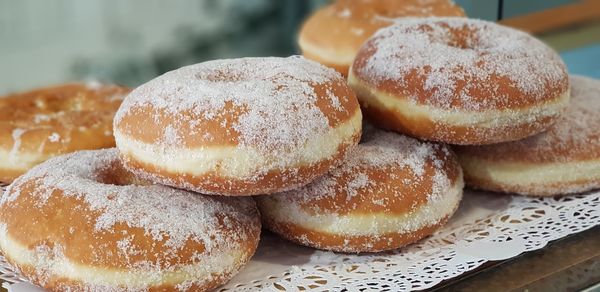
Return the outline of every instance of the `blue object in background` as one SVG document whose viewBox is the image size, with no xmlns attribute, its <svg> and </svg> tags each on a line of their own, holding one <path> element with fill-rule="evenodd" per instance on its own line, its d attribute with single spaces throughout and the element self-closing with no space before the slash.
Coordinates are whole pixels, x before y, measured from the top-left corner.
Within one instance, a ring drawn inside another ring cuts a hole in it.
<svg viewBox="0 0 600 292">
<path fill-rule="evenodd" d="M 600 43 L 592 45 L 562 52 L 560 54 L 567 66 L 571 74 L 576 74 L 588 76 L 593 78 L 600 79 Z"/>
<path fill-rule="evenodd" d="M 579 0 L 546 0 L 542 1 L 536 0 L 504 0 L 502 14 L 504 18 L 508 18 L 527 14 L 561 6 L 562 5 L 571 4 L 576 2 Z M 453 0 L 464 9 L 469 17 L 483 19 L 493 21 L 497 20 L 499 13 L 499 0 Z"/>
<path fill-rule="evenodd" d="M 497 20 L 498 10 L 498 0 L 483 0 L 485 1 L 477 0 L 455 0 L 455 3 L 462 7 L 465 11 L 467 15 L 472 18 L 485 19 L 483 20 L 493 21 Z"/>
<path fill-rule="evenodd" d="M 577 0 L 547 0 L 541 1 L 537 0 L 531 0 L 527 1 L 521 0 L 504 0 L 504 10 L 503 12 L 504 18 L 507 18 L 524 15 L 530 13 L 538 12 L 547 9 L 558 7 L 562 5 L 572 4 L 579 1 Z"/>
</svg>

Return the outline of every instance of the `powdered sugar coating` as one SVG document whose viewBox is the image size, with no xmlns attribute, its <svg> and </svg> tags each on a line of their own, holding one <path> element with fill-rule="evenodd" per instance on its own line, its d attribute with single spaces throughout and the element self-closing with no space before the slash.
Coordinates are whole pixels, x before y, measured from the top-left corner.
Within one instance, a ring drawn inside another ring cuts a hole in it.
<svg viewBox="0 0 600 292">
<path fill-rule="evenodd" d="M 333 70 L 296 56 L 286 58 L 248 58 L 210 61 L 181 68 L 167 73 L 137 88 L 128 96 L 115 117 L 116 128 L 124 117 L 141 107 L 148 106 L 173 116 L 189 113 L 198 117 L 197 122 L 204 123 L 217 120 L 225 115 L 232 115 L 234 118 L 224 120 L 220 126 L 224 129 L 235 132 L 239 138 L 227 142 L 239 147 L 257 149 L 264 151 L 294 150 L 304 145 L 312 138 L 329 130 L 331 116 L 325 113 L 317 104 L 321 98 L 316 93 L 315 86 L 344 81 L 342 77 Z M 338 92 L 327 90 L 327 99 L 333 104 L 336 111 L 349 113 L 347 107 L 339 106 L 341 99 L 348 100 L 349 96 L 340 96 Z M 182 125 L 175 125 L 175 133 L 166 134 L 155 142 L 160 145 L 184 145 L 175 143 L 175 137 L 187 136 L 177 129 Z M 194 132 L 195 125 L 189 124 L 192 135 L 206 134 Z M 175 123 L 181 122 L 175 116 Z M 203 137 L 207 140 L 216 137 Z"/>
<path fill-rule="evenodd" d="M 328 5 L 323 7 L 310 16 L 303 25 L 299 34 L 299 45 L 304 55 L 336 69 L 346 76 L 354 58 L 363 43 L 378 30 L 393 24 L 398 19 L 405 17 L 452 16 L 465 16 L 464 11 L 451 0 L 337 0 Z"/>
<path fill-rule="evenodd" d="M 541 134 L 538 137 L 534 136 L 523 141 L 527 146 L 527 148 L 543 148 L 549 150 L 553 148 L 563 151 L 575 151 L 574 147 L 582 151 L 586 148 L 600 148 L 600 80 L 590 78 L 581 76 L 571 76 L 571 94 L 572 98 L 568 107 L 557 122 L 548 131 Z"/>
<path fill-rule="evenodd" d="M 342 165 L 309 185 L 298 189 L 267 196 L 258 197 L 257 201 L 266 226 L 283 237 L 305 245 L 322 249 L 347 252 L 371 252 L 394 249 L 421 238 L 445 222 L 457 207 L 461 197 L 463 184 L 461 170 L 454 156 L 445 145 L 423 142 L 413 138 L 367 127 L 364 132 L 363 141 L 348 156 Z"/>
<path fill-rule="evenodd" d="M 523 32 L 482 20 L 449 17 L 447 18 L 417 18 L 397 20 L 395 25 L 381 30 L 370 39 L 361 49 L 353 65 L 353 73 L 364 82 L 380 88 L 385 88 L 418 103 L 449 109 L 462 109 L 476 111 L 500 108 L 512 108 L 532 103 L 550 100 L 568 90 L 568 80 L 565 66 L 558 54 L 540 41 Z"/>
<path fill-rule="evenodd" d="M 155 182 L 209 194 L 232 195 L 248 195 L 278 192 L 306 184 L 327 171 L 340 160 L 346 150 L 353 147 L 359 140 L 362 117 L 356 97 L 338 72 L 301 57 L 273 58 L 247 58 L 211 61 L 181 68 L 167 73 L 135 89 L 126 99 L 117 113 L 114 123 L 116 145 L 122 153 L 124 165 L 137 174 Z"/>
<path fill-rule="evenodd" d="M 55 211 L 67 213 L 80 209 L 78 222 L 62 222 L 76 227 L 53 230 L 46 240 L 36 243 L 35 249 L 52 251 L 58 248 L 66 252 L 48 254 L 56 261 L 71 260 L 80 264 L 81 259 L 71 259 L 67 256 L 90 247 L 84 246 L 73 246 L 71 242 L 79 242 L 88 238 L 94 247 L 83 261 L 103 267 L 113 267 L 135 277 L 135 273 L 151 273 L 155 276 L 145 282 L 150 285 L 163 280 L 161 273 L 175 273 L 184 269 L 190 282 L 198 287 L 210 283 L 222 283 L 246 261 L 253 251 L 248 255 L 247 246 L 257 246 L 260 222 L 254 201 L 247 198 L 227 198 L 207 196 L 159 185 L 115 185 L 105 181 L 104 175 L 115 175 L 123 170 L 119 165 L 117 149 L 97 151 L 82 151 L 52 159 L 34 168 L 9 186 L 0 201 L 0 209 L 11 214 L 15 212 L 14 208 L 23 210 L 30 208 L 48 214 L 48 221 L 14 223 L 12 218 L 0 218 L 0 223 L 6 223 L 8 234 L 14 237 L 22 226 L 46 225 L 52 230 Z M 48 210 L 47 203 L 75 199 L 80 203 L 62 211 L 58 209 Z M 50 279 L 56 266 L 40 266 L 36 273 L 37 280 L 41 282 Z M 113 288 L 117 290 L 144 290 L 143 286 Z M 214 263 L 225 254 L 228 258 L 221 263 Z M 82 231 L 81 224 L 88 224 L 89 228 Z M 108 290 L 113 284 L 107 283 L 106 287 L 97 285 Z M 208 271 L 213 274 L 199 278 Z M 36 233 L 32 238 L 44 236 Z M 37 258 L 43 255 L 37 252 Z M 35 186 L 32 192 L 32 182 Z"/>
<path fill-rule="evenodd" d="M 423 183 L 425 175 L 433 178 L 429 189 L 421 192 L 426 193 L 427 200 L 435 200 L 444 194 L 454 183 L 455 177 L 449 174 L 450 165 L 455 162 L 454 157 L 446 146 L 439 144 L 423 142 L 410 137 L 376 129 L 369 127 L 364 130 L 363 139 L 356 149 L 350 152 L 341 166 L 331 171 L 325 176 L 302 188 L 282 193 L 278 196 L 297 204 L 305 205 L 309 208 L 320 208 L 313 202 L 341 196 L 345 197 L 344 201 L 350 201 L 352 197 L 358 196 L 362 199 L 355 201 L 360 203 L 349 206 L 332 207 L 329 212 L 338 213 L 346 213 L 354 211 L 362 212 L 361 205 L 372 203 L 378 205 L 379 196 L 373 195 L 381 186 L 389 183 L 394 184 L 402 176 L 407 186 Z M 373 170 L 385 170 L 388 177 L 380 181 L 374 180 Z M 400 198 L 405 195 L 399 192 L 393 195 Z M 380 204 L 384 209 L 386 204 Z"/>
<path fill-rule="evenodd" d="M 189 239 L 204 242 L 209 250 L 216 246 L 227 244 L 227 239 L 220 236 L 210 239 L 218 231 L 211 228 L 218 225 L 216 214 L 227 214 L 240 222 L 253 221 L 252 212 L 254 205 L 251 200 L 243 198 L 233 198 L 225 200 L 218 197 L 210 197 L 159 185 L 140 186 L 136 185 L 117 186 L 98 182 L 98 175 L 104 168 L 111 167 L 118 159 L 118 152 L 114 149 L 97 151 L 83 151 L 53 159 L 36 167 L 10 185 L 0 201 L 0 207 L 17 199 L 21 191 L 21 184 L 30 181 L 35 181 L 39 184 L 34 194 L 37 199 L 36 204 L 43 206 L 56 189 L 62 190 L 65 196 L 81 197 L 92 210 L 101 211 L 95 222 L 96 231 L 109 230 L 117 223 L 124 223 L 131 227 L 143 229 L 157 241 L 165 239 L 168 245 L 174 248 L 179 248 Z M 245 236 L 242 234 L 233 234 L 234 237 Z M 245 238 L 236 238 L 237 241 Z"/>
<path fill-rule="evenodd" d="M 542 163 L 579 161 L 600 158 L 600 80 L 579 76 L 571 76 L 570 80 L 571 86 L 571 102 L 565 111 L 555 123 L 545 132 L 517 141 L 484 146 L 471 146 L 457 147 L 458 152 L 492 160 L 509 161 L 536 162 Z"/>
</svg>

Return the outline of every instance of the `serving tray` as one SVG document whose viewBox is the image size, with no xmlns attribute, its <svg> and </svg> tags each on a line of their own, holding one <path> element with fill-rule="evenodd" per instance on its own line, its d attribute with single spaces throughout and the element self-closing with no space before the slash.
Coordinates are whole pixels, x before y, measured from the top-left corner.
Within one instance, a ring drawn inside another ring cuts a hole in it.
<svg viewBox="0 0 600 292">
<path fill-rule="evenodd" d="M 460 207 L 449 223 L 433 235 L 417 243 L 396 251 L 376 254 L 344 254 L 320 251 L 296 245 L 267 232 L 263 235 L 259 248 L 250 263 L 226 285 L 216 291 L 299 291 L 303 290 L 330 291 L 390 291 L 423 290 L 472 270 L 489 261 L 504 260 L 525 252 L 543 248 L 549 242 L 600 225 L 600 191 L 561 197 L 535 198 L 466 190 Z M 0 279 L 10 283 L 21 283 L 27 281 L 0 256 Z"/>
</svg>

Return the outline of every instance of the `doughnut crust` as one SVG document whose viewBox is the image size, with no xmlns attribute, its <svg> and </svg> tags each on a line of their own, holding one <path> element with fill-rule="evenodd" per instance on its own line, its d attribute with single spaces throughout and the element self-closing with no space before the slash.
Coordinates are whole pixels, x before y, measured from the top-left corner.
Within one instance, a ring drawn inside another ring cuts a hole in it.
<svg viewBox="0 0 600 292">
<path fill-rule="evenodd" d="M 450 16 L 465 16 L 464 11 L 451 0 L 339 0 L 334 3 L 317 10 L 313 15 L 309 17 L 303 25 L 299 34 L 298 42 L 304 56 L 334 69 L 346 76 L 356 54 L 364 42 L 378 30 L 391 25 L 400 18 L 407 17 Z"/>
<path fill-rule="evenodd" d="M 116 142 L 126 167 L 137 174 L 155 182 L 208 194 L 233 195 L 249 195 L 270 193 L 296 188 L 317 178 L 339 163 L 346 151 L 354 147 L 360 138 L 362 116 L 356 97 L 340 74 L 315 62 L 300 57 L 274 58 L 249 58 L 211 61 L 181 68 L 159 77 L 135 89 L 126 99 L 116 115 L 114 126 Z"/>
<path fill-rule="evenodd" d="M 32 167 L 52 157 L 78 150 L 108 148 L 115 146 L 112 130 L 112 121 L 115 113 L 129 89 L 113 85 L 104 85 L 96 83 L 86 84 L 69 84 L 37 89 L 29 92 L 14 94 L 0 98 L 0 182 L 9 183 Z"/>
<path fill-rule="evenodd" d="M 381 30 L 362 47 L 355 60 L 349 78 L 349 83 L 356 92 L 367 119 L 382 127 L 423 139 L 461 145 L 479 145 L 518 140 L 545 130 L 555 122 L 569 102 L 569 81 L 565 66 L 559 56 L 550 48 L 526 33 L 486 21 L 462 18 L 425 18 L 400 21 L 393 26 Z"/>
<path fill-rule="evenodd" d="M 131 185 L 137 180 L 121 166 L 116 149 L 82 151 L 52 159 L 32 169 L 9 186 L 0 201 L 0 248 L 6 259 L 35 284 L 51 291 L 206 291 L 221 285 L 230 279 L 252 256 L 258 244 L 261 225 L 255 203 L 250 198 L 228 198 L 202 195 L 158 185 Z"/>
<path fill-rule="evenodd" d="M 375 252 L 399 248 L 429 235 L 446 222 L 456 209 L 462 197 L 463 184 L 462 171 L 454 155 L 447 146 L 424 142 L 405 136 L 373 129 L 365 131 L 363 140 L 343 164 L 315 182 L 299 189 L 276 194 L 256 197 L 262 216 L 263 224 L 272 231 L 291 241 L 315 248 L 343 252 Z"/>
<path fill-rule="evenodd" d="M 464 170 L 466 183 L 471 187 L 488 190 L 537 196 L 549 196 L 583 192 L 600 187 L 600 81 L 580 76 L 571 76 L 571 102 L 566 111 L 549 130 L 540 134 L 518 141 L 482 146 L 469 146 L 455 147 Z"/>
</svg>

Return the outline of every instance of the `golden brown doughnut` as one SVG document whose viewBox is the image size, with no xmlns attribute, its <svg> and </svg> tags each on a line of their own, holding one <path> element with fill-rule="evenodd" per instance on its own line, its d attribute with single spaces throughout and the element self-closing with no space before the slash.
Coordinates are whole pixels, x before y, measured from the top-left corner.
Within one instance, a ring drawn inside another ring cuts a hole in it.
<svg viewBox="0 0 600 292">
<path fill-rule="evenodd" d="M 343 164 L 315 182 L 299 189 L 277 194 L 256 197 L 263 223 L 267 228 L 289 240 L 311 247 L 342 252 L 374 252 L 399 248 L 429 235 L 446 222 L 456 209 L 462 196 L 463 184 L 462 172 L 454 155 L 447 146 L 426 142 L 398 134 L 376 130 L 365 130 L 363 140 Z"/>
<path fill-rule="evenodd" d="M 304 56 L 335 69 L 346 76 L 356 54 L 363 43 L 378 30 L 391 25 L 400 18 L 407 17 L 448 16 L 465 16 L 464 11 L 451 0 L 339 0 L 334 3 L 320 9 L 307 19 L 300 30 L 298 42 Z"/>
<path fill-rule="evenodd" d="M 567 106 L 569 98 L 568 76 L 564 65 L 558 54 L 540 41 L 525 33 L 487 21 L 463 18 L 417 18 L 398 22 L 393 26 L 381 30 L 362 47 L 357 56 L 349 76 L 349 83 L 356 92 L 366 118 L 382 127 L 423 139 L 463 145 L 468 144 L 488 144 L 516 140 L 538 133 L 550 127 L 558 118 L 562 110 Z"/>
<path fill-rule="evenodd" d="M 211 61 L 181 68 L 159 77 L 135 89 L 126 99 L 116 115 L 114 126 L 115 138 L 126 167 L 141 176 L 155 182 L 209 194 L 236 195 L 265 194 L 299 187 L 322 175 L 340 162 L 345 152 L 355 146 L 360 138 L 362 116 L 355 96 L 340 74 L 315 62 L 299 57 L 273 58 L 249 58 Z"/>
<path fill-rule="evenodd" d="M 35 167 L 10 185 L 0 200 L 0 248 L 7 260 L 32 282 L 51 291 L 206 291 L 221 285 L 230 279 L 252 256 L 258 244 L 261 225 L 255 203 L 249 198 L 230 198 L 202 195 L 158 185 L 131 185 L 132 175 L 126 172 L 120 163 L 116 149 L 82 151 L 51 159 Z"/>
<path fill-rule="evenodd" d="M 477 188 L 489 190 L 539 196 L 548 196 L 583 192 L 600 187 L 600 81 L 580 76 L 571 76 L 571 102 L 566 111 L 548 131 L 522 140 L 486 146 L 465 146 L 456 148 L 460 160 L 465 172 L 465 179 L 468 185 Z"/>
<path fill-rule="evenodd" d="M 96 83 L 86 84 L 69 84 L 39 89 L 24 93 L 14 94 L 0 98 L 0 182 L 9 183 L 35 165 L 52 157 L 62 154 L 85 149 L 97 149 L 114 147 L 114 139 L 112 133 L 112 120 L 124 96 L 128 93 L 129 89 L 113 85 L 103 85 Z"/>
</svg>

